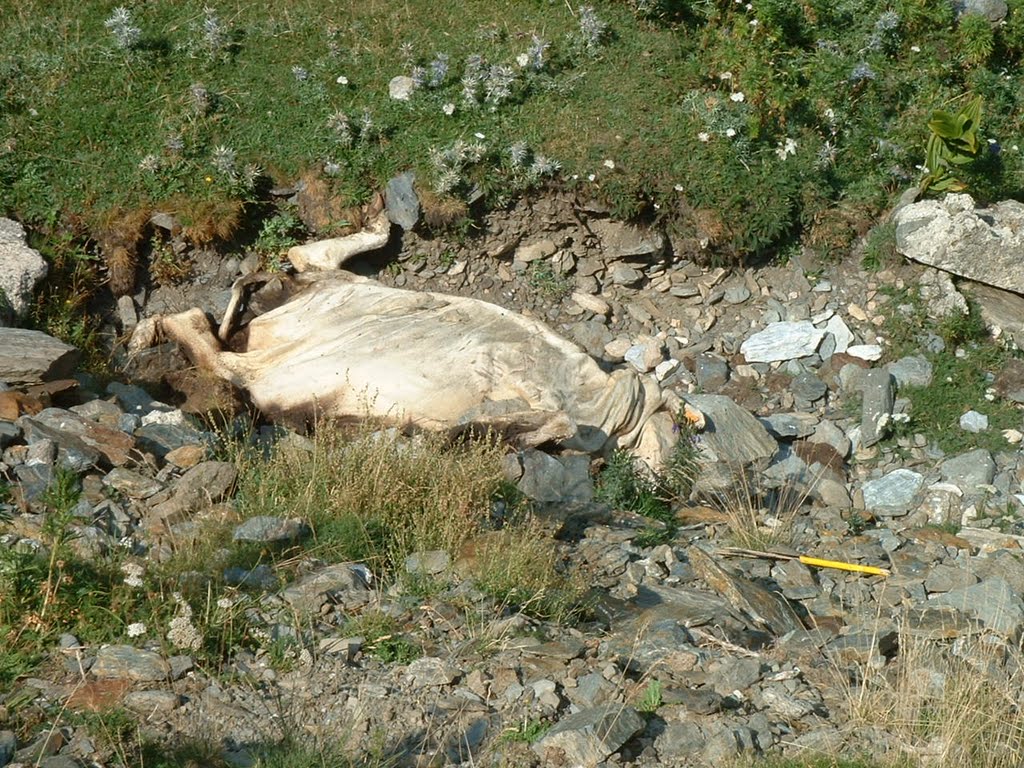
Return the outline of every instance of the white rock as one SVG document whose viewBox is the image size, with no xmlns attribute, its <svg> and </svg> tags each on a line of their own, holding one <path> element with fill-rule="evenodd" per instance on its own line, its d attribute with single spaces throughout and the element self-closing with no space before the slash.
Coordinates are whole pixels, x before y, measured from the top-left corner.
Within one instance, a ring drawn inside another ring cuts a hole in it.
<svg viewBox="0 0 1024 768">
<path fill-rule="evenodd" d="M 20 223 L 6 218 L 0 218 L 0 316 L 3 316 L 4 304 L 9 304 L 15 316 L 21 316 L 27 311 L 31 303 L 34 289 L 46 275 L 48 270 L 46 262 L 38 252 L 27 245 L 24 229 Z"/>
<path fill-rule="evenodd" d="M 832 334 L 836 341 L 835 353 L 842 353 L 846 352 L 855 340 L 854 334 L 839 315 L 833 315 L 828 321 L 824 328 L 825 331 Z"/>
<path fill-rule="evenodd" d="M 405 76 L 395 76 L 389 83 L 389 95 L 392 100 L 409 101 L 416 87 L 415 81 L 411 77 Z"/>
<path fill-rule="evenodd" d="M 678 369 L 680 362 L 673 358 L 659 363 L 655 368 L 655 375 L 658 381 L 662 381 L 672 374 Z"/>
<path fill-rule="evenodd" d="M 960 417 L 959 424 L 963 430 L 973 433 L 979 433 L 988 429 L 989 423 L 988 417 L 985 415 L 973 410 L 969 410 Z"/>
<path fill-rule="evenodd" d="M 766 328 L 745 340 L 740 349 L 748 362 L 772 362 L 788 360 L 809 356 L 815 352 L 825 335 L 825 331 L 817 328 L 809 321 L 784 322 L 770 323 Z"/>
<path fill-rule="evenodd" d="M 610 306 L 607 301 L 599 297 L 579 291 L 574 291 L 571 296 L 572 301 L 583 309 L 598 315 L 607 316 L 610 311 Z"/>
<path fill-rule="evenodd" d="M 868 361 L 877 361 L 882 356 L 882 350 L 881 346 L 874 344 L 863 344 L 861 345 L 854 345 L 847 348 L 846 352 L 851 356 Z"/>
</svg>

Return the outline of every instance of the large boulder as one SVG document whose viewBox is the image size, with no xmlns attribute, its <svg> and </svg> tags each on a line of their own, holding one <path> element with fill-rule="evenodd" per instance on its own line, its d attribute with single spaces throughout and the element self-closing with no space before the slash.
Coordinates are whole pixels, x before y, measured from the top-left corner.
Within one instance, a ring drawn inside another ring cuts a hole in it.
<svg viewBox="0 0 1024 768">
<path fill-rule="evenodd" d="M 902 207 L 895 214 L 897 249 L 908 258 L 969 279 L 1019 293 L 1024 293 L 1024 204 L 1013 200 L 1003 201 L 987 209 L 977 209 L 973 198 L 965 194 L 951 194 L 942 199 L 926 200 Z"/>
<path fill-rule="evenodd" d="M 34 289 L 46 275 L 48 270 L 47 264 L 39 252 L 29 247 L 27 243 L 24 229 L 18 222 L 0 217 L 0 319 L 5 315 L 21 316 L 26 313 L 31 303 Z"/>
</svg>

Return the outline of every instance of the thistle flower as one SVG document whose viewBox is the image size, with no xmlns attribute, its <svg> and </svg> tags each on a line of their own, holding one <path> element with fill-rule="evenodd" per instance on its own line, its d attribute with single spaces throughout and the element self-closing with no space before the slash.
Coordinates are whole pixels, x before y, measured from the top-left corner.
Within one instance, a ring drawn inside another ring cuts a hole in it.
<svg viewBox="0 0 1024 768">
<path fill-rule="evenodd" d="M 856 84 L 866 80 L 872 80 L 876 78 L 876 72 L 865 62 L 861 62 L 856 65 L 849 76 L 849 82 Z"/>
<path fill-rule="evenodd" d="M 537 178 L 547 176 L 554 176 L 561 168 L 561 164 L 557 161 L 542 155 L 537 155 L 534 160 L 530 168 L 530 175 Z"/>
<path fill-rule="evenodd" d="M 522 140 L 511 145 L 508 150 L 511 163 L 513 167 L 520 167 L 524 165 L 527 159 L 529 151 L 528 144 Z"/>
<path fill-rule="evenodd" d="M 169 135 L 165 141 L 165 149 L 169 152 L 177 154 L 181 152 L 184 148 L 184 138 L 179 134 L 175 133 Z"/>
<path fill-rule="evenodd" d="M 438 53 L 430 64 L 430 68 L 427 83 L 430 88 L 436 88 L 442 85 L 447 78 L 449 70 L 449 55 L 442 53 Z"/>
<path fill-rule="evenodd" d="M 496 106 L 511 97 L 511 89 L 516 77 L 513 69 L 505 65 L 493 65 L 488 70 L 484 85 L 485 95 L 485 100 L 489 103 Z"/>
<path fill-rule="evenodd" d="M 211 107 L 211 100 L 210 95 L 206 87 L 201 83 L 194 83 L 189 86 L 189 96 L 192 103 L 193 111 L 199 116 L 207 114 Z"/>
<path fill-rule="evenodd" d="M 545 64 L 545 56 L 550 44 L 535 34 L 532 35 L 531 44 L 526 53 L 526 63 L 524 66 L 538 72 L 542 70 Z"/>
<path fill-rule="evenodd" d="M 141 159 L 138 165 L 139 170 L 148 173 L 155 173 L 159 168 L 160 164 L 159 157 L 152 154 L 148 154 Z"/>
<path fill-rule="evenodd" d="M 819 149 L 816 155 L 816 167 L 823 170 L 828 168 L 834 166 L 836 162 L 837 150 L 836 145 L 827 139 Z"/>
<path fill-rule="evenodd" d="M 128 50 L 134 47 L 139 41 L 141 37 L 141 29 L 133 24 L 130 11 L 125 6 L 118 6 L 113 11 L 110 17 L 104 22 L 104 26 L 110 31 L 114 38 L 116 46 L 123 50 Z"/>
<path fill-rule="evenodd" d="M 417 88 L 421 88 L 425 86 L 428 80 L 428 73 L 426 68 L 421 66 L 416 66 L 411 71 L 410 76 Z"/>
<path fill-rule="evenodd" d="M 399 47 L 399 57 L 406 66 L 410 66 L 414 58 L 414 49 L 412 43 L 408 41 L 404 41 Z"/>
<path fill-rule="evenodd" d="M 359 135 L 361 139 L 366 140 L 372 139 L 378 134 L 378 130 L 370 112 L 368 109 L 364 109 L 360 121 Z"/>
<path fill-rule="evenodd" d="M 334 135 L 335 140 L 343 146 L 347 147 L 351 145 L 353 137 L 348 117 L 342 111 L 337 111 L 327 118 L 327 127 Z"/>
<path fill-rule="evenodd" d="M 215 169 L 221 173 L 227 175 L 233 175 L 235 171 L 236 155 L 235 151 L 224 145 L 219 145 L 213 150 L 211 162 Z"/>
<path fill-rule="evenodd" d="M 441 195 L 448 194 L 458 186 L 461 182 L 461 177 L 457 170 L 453 168 L 444 168 L 438 175 L 437 179 L 434 186 L 435 192 Z"/>
<path fill-rule="evenodd" d="M 330 177 L 338 176 L 341 172 L 342 168 L 340 164 L 334 160 L 328 159 L 323 163 L 323 170 L 324 174 Z"/>
<path fill-rule="evenodd" d="M 239 175 L 239 180 L 244 187 L 248 189 L 253 189 L 263 173 L 262 167 L 255 163 L 247 163 L 242 169 Z"/>
<path fill-rule="evenodd" d="M 291 68 L 292 74 L 297 81 L 302 82 L 309 80 L 310 74 L 308 70 L 300 66 L 296 65 Z"/>
<path fill-rule="evenodd" d="M 202 44 L 210 58 L 216 58 L 227 45 L 227 30 L 220 20 L 214 8 L 207 6 L 204 10 L 204 19 L 202 25 Z"/>
<path fill-rule="evenodd" d="M 602 41 L 607 31 L 607 24 L 598 18 L 593 6 L 580 6 L 578 10 L 579 20 L 579 35 L 586 49 L 591 52 L 597 49 Z"/>
</svg>

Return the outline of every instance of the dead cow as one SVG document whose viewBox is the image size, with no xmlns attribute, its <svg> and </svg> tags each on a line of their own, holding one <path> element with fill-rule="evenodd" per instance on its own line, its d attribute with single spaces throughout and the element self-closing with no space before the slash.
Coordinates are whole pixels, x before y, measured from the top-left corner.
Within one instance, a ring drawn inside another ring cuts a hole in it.
<svg viewBox="0 0 1024 768">
<path fill-rule="evenodd" d="M 195 364 L 247 392 L 253 403 L 271 417 L 377 418 L 418 428 L 455 431 L 473 426 L 495 427 L 526 447 L 552 441 L 566 448 L 597 454 L 624 447 L 656 469 L 661 466 L 675 440 L 673 416 L 679 401 L 650 378 L 627 369 L 604 373 L 593 358 L 540 322 L 483 301 L 450 295 L 396 289 L 344 271 L 302 274 L 288 280 L 295 292 L 282 305 L 255 318 L 239 333 L 231 329 L 247 289 L 267 277 L 251 277 L 239 282 L 218 339 L 201 309 L 162 318 L 162 331 L 184 349 Z"/>
</svg>

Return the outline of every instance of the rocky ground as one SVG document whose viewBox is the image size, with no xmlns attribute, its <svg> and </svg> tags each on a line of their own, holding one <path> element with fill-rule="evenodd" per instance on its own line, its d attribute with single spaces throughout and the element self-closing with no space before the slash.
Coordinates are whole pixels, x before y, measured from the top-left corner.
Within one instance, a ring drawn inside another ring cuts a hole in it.
<svg viewBox="0 0 1024 768">
<path fill-rule="evenodd" d="M 650 545 L 651 522 L 596 501 L 585 462 L 527 452 L 511 472 L 567 555 L 601 595 L 588 621 L 571 628 L 500 611 L 468 581 L 419 599 L 374 586 L 358 564 L 317 565 L 287 584 L 264 566 L 253 595 L 268 636 L 288 631 L 295 611 L 315 617 L 288 665 L 265 654 L 238 653 L 225 670 L 208 670 L 187 655 L 169 656 L 159 644 L 90 646 L 64 635 L 45 676 L 24 678 L 0 695 L 0 730 L 18 707 L 83 708 L 119 704 L 137 714 L 145 734 L 171 740 L 200 734 L 216 743 L 232 764 L 250 764 L 254 746 L 279 740 L 290 728 L 311 739 L 344 737 L 353 753 L 377 748 L 404 765 L 715 765 L 742 755 L 863 755 L 950 764 L 974 753 L 940 727 L 915 740 L 889 711 L 909 697 L 940 712 L 963 668 L 1012 702 L 1024 695 L 1016 649 L 1024 628 L 1024 572 L 1020 560 L 1020 435 L 1008 432 L 1001 448 L 943 453 L 933 435 L 916 433 L 906 390 L 932 381 L 934 366 L 919 353 L 891 360 L 891 333 L 905 320 L 904 291 L 920 292 L 936 320 L 964 305 L 946 273 L 907 262 L 865 273 L 857 256 L 824 264 L 805 252 L 777 265 L 741 270 L 698 266 L 682 256 L 700 245 L 673 241 L 656 230 L 623 225 L 567 196 L 527 201 L 487 219 L 484 235 L 460 242 L 408 234 L 384 256 L 360 259 L 352 268 L 395 286 L 472 295 L 542 318 L 609 366 L 630 365 L 672 387 L 706 415 L 710 426 L 699 439 L 708 479 L 746 465 L 745 490 L 705 497 L 681 508 L 672 540 Z M 1 349 L 0 472 L 15 488 L 0 547 L 41 547 L 39 501 L 61 462 L 83 481 L 72 546 L 88 557 L 122 546 L 158 561 L 212 506 L 229 504 L 237 468 L 212 458 L 208 433 L 182 409 L 154 398 L 186 363 L 168 346 L 146 351 L 126 368 L 125 381 L 101 388 L 84 375 L 73 390 L 55 381 L 74 374 L 72 352 L 10 331 Z M 119 321 L 128 332 L 138 317 L 199 305 L 219 316 L 234 278 L 256 264 L 242 254 L 210 262 L 188 285 L 151 289 L 120 305 Z M 82 766 L 111 763 L 84 725 L 0 733 L 0 765 Z M 384 658 L 344 631 L 349 617 L 375 608 L 392 618 L 423 652 L 418 658 Z M 723 547 L 788 544 L 786 552 L 887 569 L 887 576 L 808 566 L 795 558 L 727 557 Z M 993 372 L 991 401 L 1024 401 L 1016 365 Z M 948 428 L 970 437 L 988 431 L 986 399 Z M 452 567 L 449 553 L 432 552 L 408 565 L 442 576 Z M 280 524 L 264 521 L 235 535 L 260 542 L 279 534 Z M 943 338 L 922 327 L 920 351 L 940 351 Z M 750 520 L 743 540 L 736 521 Z"/>
</svg>

